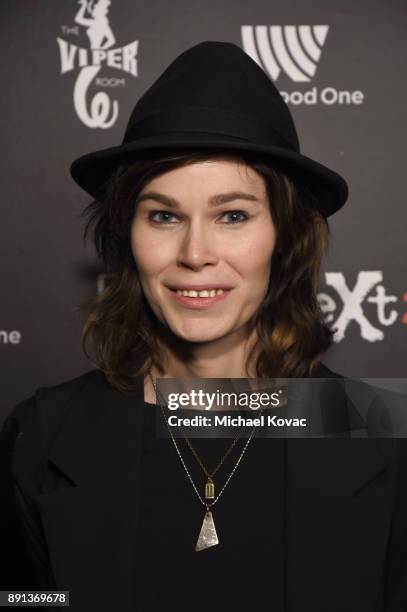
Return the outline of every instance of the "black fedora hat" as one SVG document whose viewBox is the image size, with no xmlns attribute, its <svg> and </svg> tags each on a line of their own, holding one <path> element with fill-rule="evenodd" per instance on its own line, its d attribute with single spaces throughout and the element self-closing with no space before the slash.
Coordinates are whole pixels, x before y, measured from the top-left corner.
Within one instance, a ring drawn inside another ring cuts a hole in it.
<svg viewBox="0 0 407 612">
<path fill-rule="evenodd" d="M 272 163 L 309 189 L 316 199 L 314 205 L 327 217 L 343 206 L 348 196 L 348 186 L 344 179 L 336 172 L 300 153 L 300 147 L 296 129 L 289 108 L 273 83 L 260 67 L 239 46 L 228 42 L 206 41 L 198 44 L 180 54 L 167 68 L 138 101 L 132 112 L 121 144 L 84 155 L 74 161 L 71 166 L 72 177 L 86 191 L 96 198 L 101 197 L 105 186 L 116 166 L 126 158 L 137 160 L 137 154 L 164 149 L 222 149 L 236 151 L 251 151 L 266 155 Z"/>
</svg>

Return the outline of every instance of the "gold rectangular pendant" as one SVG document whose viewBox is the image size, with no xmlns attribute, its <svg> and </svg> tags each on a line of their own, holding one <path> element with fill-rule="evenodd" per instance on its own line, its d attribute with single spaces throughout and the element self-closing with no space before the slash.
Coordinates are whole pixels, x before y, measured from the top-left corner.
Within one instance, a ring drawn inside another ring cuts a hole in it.
<svg viewBox="0 0 407 612">
<path fill-rule="evenodd" d="M 215 495 L 214 484 L 212 480 L 208 480 L 205 486 L 205 498 L 208 499 L 214 499 Z"/>
</svg>

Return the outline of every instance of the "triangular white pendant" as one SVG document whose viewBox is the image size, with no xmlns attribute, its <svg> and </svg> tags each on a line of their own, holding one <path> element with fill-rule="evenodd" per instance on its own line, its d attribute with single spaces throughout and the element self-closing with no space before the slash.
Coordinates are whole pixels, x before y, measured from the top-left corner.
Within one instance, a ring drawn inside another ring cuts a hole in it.
<svg viewBox="0 0 407 612">
<path fill-rule="evenodd" d="M 211 511 L 207 510 L 205 514 L 195 549 L 195 551 L 199 551 L 210 547 L 218 544 L 219 542 L 217 535 L 216 530 Z"/>
</svg>

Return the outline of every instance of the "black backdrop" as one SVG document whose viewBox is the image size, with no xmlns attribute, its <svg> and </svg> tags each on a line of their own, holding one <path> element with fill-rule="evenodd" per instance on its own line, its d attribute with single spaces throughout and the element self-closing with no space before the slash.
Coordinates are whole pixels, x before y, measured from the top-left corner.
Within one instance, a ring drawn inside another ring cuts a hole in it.
<svg viewBox="0 0 407 612">
<path fill-rule="evenodd" d="M 297 125 L 303 152 L 340 172 L 350 184 L 350 197 L 346 206 L 330 221 L 332 238 L 321 281 L 320 299 L 329 322 L 338 329 L 334 348 L 326 355 L 325 364 L 349 376 L 400 377 L 406 376 L 407 312 L 405 164 L 404 143 L 406 118 L 405 37 L 407 7 L 403 1 L 380 2 L 376 0 L 324 2 L 320 0 L 275 2 L 268 0 L 171 1 L 96 0 L 87 7 L 71 0 L 3 0 L 1 5 L 2 77 L 1 115 L 3 124 L 2 173 L 1 308 L 0 329 L 1 383 L 0 422 L 15 403 L 31 395 L 37 387 L 56 384 L 94 367 L 80 351 L 81 318 L 77 306 L 84 298 L 96 292 L 103 282 L 100 268 L 90 247 L 85 248 L 82 241 L 83 222 L 77 216 L 90 199 L 73 183 L 68 171 L 71 161 L 83 153 L 120 142 L 129 113 L 138 98 L 178 53 L 203 40 L 222 40 L 237 43 L 258 61 L 288 99 Z M 93 53 L 103 38 L 106 51 Z"/>
</svg>

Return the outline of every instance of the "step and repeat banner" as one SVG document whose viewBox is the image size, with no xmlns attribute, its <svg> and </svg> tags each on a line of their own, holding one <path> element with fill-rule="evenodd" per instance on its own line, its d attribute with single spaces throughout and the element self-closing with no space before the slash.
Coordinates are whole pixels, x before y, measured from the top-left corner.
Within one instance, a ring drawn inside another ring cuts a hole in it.
<svg viewBox="0 0 407 612">
<path fill-rule="evenodd" d="M 0 327 L 1 391 L 0 422 L 16 403 L 30 396 L 38 387 L 57 384 L 95 367 L 82 353 L 80 304 L 103 287 L 103 271 L 90 245 L 83 245 L 83 221 L 78 216 L 91 199 L 70 179 L 69 164 L 81 154 L 120 143 L 129 114 L 137 100 L 179 53 L 204 40 L 230 41 L 238 45 L 256 61 L 278 88 L 293 112 L 303 153 L 338 171 L 349 183 L 350 197 L 344 208 L 330 219 L 331 243 L 323 268 L 319 298 L 326 319 L 335 331 L 335 345 L 325 356 L 324 363 L 344 375 L 362 377 L 405 377 L 407 368 L 407 210 L 405 190 L 406 83 L 405 76 L 407 5 L 401 1 L 324 2 L 319 0 L 285 2 L 225 0 L 210 1 L 180 0 L 174 2 L 135 0 L 8 0 L 1 3 L 2 75 L 1 115 L 3 128 L 1 222 L 1 306 Z"/>
</svg>

